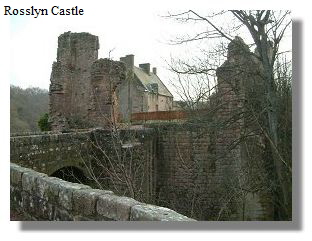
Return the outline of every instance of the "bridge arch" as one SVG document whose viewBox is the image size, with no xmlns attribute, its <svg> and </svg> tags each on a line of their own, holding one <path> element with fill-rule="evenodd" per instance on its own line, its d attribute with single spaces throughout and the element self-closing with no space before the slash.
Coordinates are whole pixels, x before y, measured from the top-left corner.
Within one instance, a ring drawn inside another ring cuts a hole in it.
<svg viewBox="0 0 312 241">
<path fill-rule="evenodd" d="M 83 170 L 84 169 L 82 169 L 76 166 L 70 165 L 69 166 L 65 166 L 58 168 L 49 174 L 49 176 L 56 177 L 62 179 L 66 181 L 77 183 L 88 184 L 88 179 Z"/>
</svg>

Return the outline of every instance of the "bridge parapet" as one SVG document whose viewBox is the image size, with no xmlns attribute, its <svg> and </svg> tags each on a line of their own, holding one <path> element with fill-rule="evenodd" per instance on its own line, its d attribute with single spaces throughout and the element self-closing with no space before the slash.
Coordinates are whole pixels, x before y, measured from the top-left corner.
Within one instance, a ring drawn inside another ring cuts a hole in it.
<svg viewBox="0 0 312 241">
<path fill-rule="evenodd" d="M 65 166 L 73 166 L 83 170 L 82 156 L 84 150 L 89 148 L 90 131 L 82 131 L 84 132 L 60 133 L 44 133 L 40 135 L 16 136 L 12 136 L 10 139 L 10 148 L 11 152 L 10 155 L 11 162 L 45 173 L 50 175 L 59 169 Z"/>
<path fill-rule="evenodd" d="M 91 221 L 186 221 L 196 221 L 167 208 L 142 203 L 130 198 L 115 195 L 112 191 L 93 189 L 89 186 L 75 183 L 67 182 L 61 179 L 53 177 L 49 177 L 45 174 L 37 172 L 33 170 L 19 166 L 15 164 L 11 164 L 10 169 L 10 175 L 11 179 L 10 183 L 11 197 L 11 212 L 15 212 L 22 213 L 24 219 L 31 220 L 44 220 Z"/>
</svg>

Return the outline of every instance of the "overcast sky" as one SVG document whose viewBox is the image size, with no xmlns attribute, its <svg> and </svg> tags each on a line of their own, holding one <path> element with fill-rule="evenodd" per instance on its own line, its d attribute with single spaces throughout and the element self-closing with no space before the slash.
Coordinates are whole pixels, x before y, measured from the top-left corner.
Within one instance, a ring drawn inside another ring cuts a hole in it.
<svg viewBox="0 0 312 241">
<path fill-rule="evenodd" d="M 125 1 L 121 3 L 118 1 L 110 2 L 109 6 L 100 8 L 95 5 L 89 4 L 85 2 L 80 4 L 61 3 L 59 7 L 69 8 L 77 5 L 85 11 L 84 16 L 38 16 L 38 18 L 34 18 L 30 16 L 17 16 L 11 17 L 10 26 L 11 33 L 10 64 L 10 83 L 24 88 L 30 86 L 48 89 L 52 63 L 56 60 L 57 46 L 57 39 L 59 35 L 66 31 L 79 32 L 87 32 L 99 36 L 100 45 L 99 54 L 99 58 L 108 57 L 109 50 L 114 49 L 111 55 L 115 61 L 127 54 L 135 54 L 135 64 L 150 62 L 153 67 L 158 67 L 159 76 L 166 82 L 165 66 L 166 67 L 165 61 L 176 48 L 167 44 L 168 40 L 181 25 L 165 19 L 159 16 L 166 14 L 166 10 L 152 7 L 151 2 L 142 0 L 141 4 L 135 4 L 131 1 Z M 32 5 L 38 8 L 51 8 L 52 4 L 45 4 L 39 2 L 30 4 L 19 4 L 15 6 L 21 8 L 24 6 L 28 8 Z M 15 4 L 11 4 L 12 9 Z"/>
<path fill-rule="evenodd" d="M 35 1 L 31 3 L 10 3 L 11 8 L 29 8 L 33 6 L 37 8 L 50 8 L 56 4 L 63 8 L 70 8 L 77 5 L 86 13 L 82 16 L 39 16 L 35 18 L 31 16 L 16 16 L 10 17 L 10 29 L 11 33 L 10 40 L 10 83 L 24 88 L 32 86 L 49 89 L 50 76 L 52 63 L 56 60 L 57 46 L 57 37 L 65 31 L 80 32 L 87 32 L 99 36 L 100 47 L 99 52 L 99 58 L 105 58 L 112 49 L 111 57 L 116 60 L 127 54 L 135 54 L 135 66 L 147 62 L 151 63 L 151 67 L 157 67 L 159 76 L 174 94 L 174 90 L 170 85 L 168 80 L 172 77 L 167 69 L 166 61 L 172 56 L 186 56 L 194 54 L 197 50 L 194 45 L 173 46 L 168 44 L 169 40 L 181 34 L 196 32 L 202 26 L 181 24 L 162 17 L 169 11 L 173 13 L 188 10 L 188 6 L 184 4 L 177 6 L 169 3 L 157 5 L 157 1 L 109 1 L 109 5 L 102 4 L 100 8 L 91 1 L 63 1 L 59 3 L 46 1 Z M 201 1 L 193 9 L 203 14 L 209 12 L 202 9 Z M 231 24 L 230 18 L 226 24 Z"/>
</svg>

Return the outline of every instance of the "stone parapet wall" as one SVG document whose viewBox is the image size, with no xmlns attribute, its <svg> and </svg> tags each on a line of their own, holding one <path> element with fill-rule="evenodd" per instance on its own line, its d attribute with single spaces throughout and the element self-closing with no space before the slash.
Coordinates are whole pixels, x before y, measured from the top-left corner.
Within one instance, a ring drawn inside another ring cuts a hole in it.
<svg viewBox="0 0 312 241">
<path fill-rule="evenodd" d="M 156 137 L 153 129 L 146 129 L 126 130 L 119 130 L 118 133 L 114 133 L 110 130 L 100 129 L 92 129 L 78 132 L 62 133 L 41 133 L 41 135 L 21 136 L 14 136 L 10 138 L 11 158 L 11 162 L 46 174 L 52 176 L 60 177 L 70 181 L 78 175 L 82 182 L 91 186 L 105 188 L 118 191 L 120 194 L 134 197 L 141 201 L 152 203 L 155 196 L 155 184 L 156 186 L 154 171 L 155 161 L 155 145 Z M 135 193 L 131 194 L 130 185 L 124 174 L 125 170 L 128 174 L 127 178 L 131 179 L 131 188 L 135 188 Z M 68 175 L 72 169 L 81 172 Z M 129 171 L 130 167 L 134 171 Z"/>
<path fill-rule="evenodd" d="M 10 139 L 10 156 L 11 162 L 51 175 L 54 172 L 64 166 L 70 166 L 70 165 L 83 168 L 84 166 L 82 162 L 82 155 L 87 155 L 83 150 L 88 149 L 89 145 L 88 141 L 90 138 L 90 131 L 82 131 L 84 132 L 60 133 L 44 133 L 27 136 L 12 136 Z"/>
<path fill-rule="evenodd" d="M 196 221 L 167 208 L 142 203 L 130 198 L 115 195 L 112 191 L 93 189 L 89 186 L 80 184 L 67 182 L 61 179 L 50 177 L 46 175 L 27 168 L 21 167 L 15 164 L 11 164 L 10 171 L 11 212 L 18 212 L 23 214 L 25 220 L 36 220 L 83 221 Z"/>
</svg>

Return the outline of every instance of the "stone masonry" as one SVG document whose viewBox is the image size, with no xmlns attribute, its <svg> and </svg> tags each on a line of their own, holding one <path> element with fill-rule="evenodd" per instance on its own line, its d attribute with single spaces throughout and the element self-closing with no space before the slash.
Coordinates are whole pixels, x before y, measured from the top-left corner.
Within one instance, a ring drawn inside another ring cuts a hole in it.
<svg viewBox="0 0 312 241">
<path fill-rule="evenodd" d="M 216 140 L 216 168 L 220 173 L 224 177 L 218 187 L 219 190 L 226 190 L 229 194 L 220 199 L 220 209 L 225 202 L 228 208 L 236 211 L 229 216 L 235 220 L 270 220 L 272 217 L 272 211 L 269 207 L 271 205 L 266 193 L 258 190 L 270 189 L 264 184 L 254 180 L 266 178 L 266 173 L 263 167 L 263 157 L 261 153 L 261 135 L 255 123 L 251 121 L 250 114 L 250 110 L 251 102 L 260 100 L 262 98 L 257 98 L 259 94 L 262 95 L 263 83 L 261 76 L 261 66 L 253 53 L 250 52 L 249 48 L 240 37 L 236 37 L 233 41 L 229 43 L 227 59 L 217 70 L 218 84 L 217 98 L 219 107 L 215 119 L 220 122 L 217 127 Z M 231 202 L 227 201 L 231 198 Z"/>
<path fill-rule="evenodd" d="M 23 213 L 23 218 L 30 221 L 119 221 L 196 221 L 167 208 L 141 203 L 131 198 L 116 195 L 111 191 L 93 189 L 86 185 L 68 182 L 54 177 L 49 177 L 45 174 L 34 171 L 30 169 L 21 167 L 15 164 L 11 164 L 10 169 L 11 212 L 16 212 Z"/>
<path fill-rule="evenodd" d="M 91 71 L 91 81 L 90 85 L 92 93 L 90 93 L 89 107 L 88 112 L 88 122 L 93 126 L 107 126 L 114 125 L 118 122 L 120 118 L 118 102 L 117 88 L 125 79 L 125 75 L 126 71 L 125 66 L 122 62 L 113 61 L 106 59 L 99 59 L 92 64 Z"/>
<path fill-rule="evenodd" d="M 64 131 L 69 129 L 86 128 L 96 126 L 100 126 L 104 127 L 111 124 L 118 116 L 118 114 L 114 114 L 114 110 L 116 102 L 116 96 L 115 92 L 116 88 L 125 78 L 125 67 L 123 63 L 112 61 L 108 59 L 98 59 L 99 42 L 98 37 L 87 33 L 75 33 L 67 32 L 59 36 L 58 40 L 57 61 L 53 63 L 51 76 L 50 93 L 50 119 L 52 126 L 52 130 Z"/>
<path fill-rule="evenodd" d="M 264 169 L 262 168 L 261 143 L 258 138 L 254 139 L 250 137 L 247 142 L 240 142 L 240 138 L 245 135 L 243 131 L 254 132 L 253 124 L 248 123 L 248 118 L 244 114 L 247 107 L 246 102 L 246 95 L 250 100 L 254 93 L 250 85 L 254 88 L 261 89 L 261 68 L 241 38 L 236 37 L 229 45 L 228 52 L 228 57 L 224 64 L 217 69 L 218 85 L 216 103 L 216 110 L 212 115 L 209 123 L 185 123 L 181 124 L 167 123 L 162 123 L 158 125 L 148 125 L 156 131 L 149 135 L 144 129 L 140 134 L 141 145 L 139 150 L 144 150 L 144 160 L 148 165 L 143 178 L 152 203 L 170 208 L 191 217 L 202 220 L 272 220 L 272 212 L 270 200 L 263 190 L 267 188 L 264 183 L 258 181 L 266 178 Z M 106 126 L 115 121 L 119 116 L 113 111 L 118 108 L 115 91 L 119 84 L 124 79 L 125 68 L 122 63 L 103 59 L 97 60 L 98 39 L 90 34 L 81 34 L 65 33 L 59 37 L 58 61 L 53 65 L 50 90 L 51 100 L 51 108 L 50 112 L 54 130 L 63 130 L 67 128 L 74 128 L 76 124 L 80 127 L 89 127 L 100 124 Z M 83 169 L 82 165 L 73 163 L 80 160 L 76 155 L 76 151 L 72 149 L 73 139 L 81 147 L 92 152 L 91 140 L 86 140 L 83 134 L 75 133 L 61 133 L 57 135 L 47 135 L 22 137 L 11 137 L 11 161 L 34 169 L 40 164 L 40 160 L 48 160 L 51 154 L 56 156 L 58 165 L 65 167 L 68 160 L 68 166 L 76 166 Z M 108 149 L 111 138 L 101 134 L 101 147 Z M 121 147 L 125 144 L 131 147 L 132 143 L 121 143 Z M 246 155 L 252 149 L 252 158 Z M 81 61 L 86 61 L 84 67 L 80 66 Z M 88 46 L 86 50 L 81 50 L 81 46 Z M 87 162 L 93 160 L 86 157 Z M 78 58 L 84 55 L 84 60 Z M 70 107 L 75 104 L 74 110 Z"/>
</svg>

